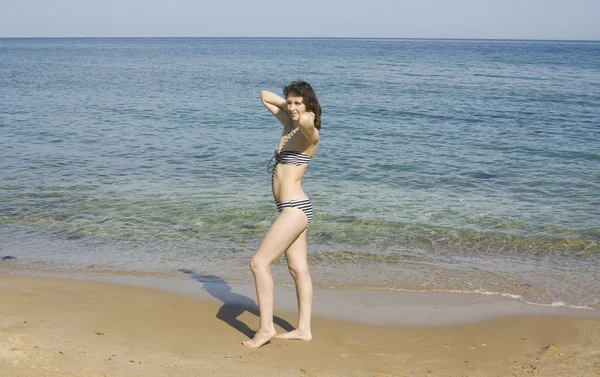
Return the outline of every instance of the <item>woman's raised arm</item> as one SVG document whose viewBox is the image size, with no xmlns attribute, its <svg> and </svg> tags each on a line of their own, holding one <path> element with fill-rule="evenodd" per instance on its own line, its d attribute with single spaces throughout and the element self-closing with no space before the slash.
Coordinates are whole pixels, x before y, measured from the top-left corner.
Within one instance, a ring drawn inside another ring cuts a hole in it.
<svg viewBox="0 0 600 377">
<path fill-rule="evenodd" d="M 265 90 L 261 90 L 260 97 L 263 104 L 284 126 L 291 125 L 292 121 L 287 110 L 287 101 L 278 95 L 272 92 Z"/>
</svg>

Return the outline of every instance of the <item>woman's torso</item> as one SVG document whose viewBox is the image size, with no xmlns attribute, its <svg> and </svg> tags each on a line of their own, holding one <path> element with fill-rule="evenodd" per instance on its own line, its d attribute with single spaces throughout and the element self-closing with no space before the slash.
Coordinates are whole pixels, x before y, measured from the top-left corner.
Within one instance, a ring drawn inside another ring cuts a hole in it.
<svg viewBox="0 0 600 377">
<path fill-rule="evenodd" d="M 296 153 L 289 153 L 285 159 L 292 160 L 297 159 L 297 164 L 288 164 L 280 161 L 277 165 L 273 174 L 273 179 L 272 186 L 274 198 L 279 201 L 284 201 L 301 199 L 307 197 L 302 188 L 301 183 L 303 177 L 308 167 L 308 160 L 315 154 L 316 148 L 316 144 L 309 143 L 299 130 L 285 143 L 286 136 L 293 131 L 291 127 L 284 127 L 284 131 L 277 146 L 277 151 L 284 153 L 288 151 L 300 152 L 301 156 Z"/>
</svg>

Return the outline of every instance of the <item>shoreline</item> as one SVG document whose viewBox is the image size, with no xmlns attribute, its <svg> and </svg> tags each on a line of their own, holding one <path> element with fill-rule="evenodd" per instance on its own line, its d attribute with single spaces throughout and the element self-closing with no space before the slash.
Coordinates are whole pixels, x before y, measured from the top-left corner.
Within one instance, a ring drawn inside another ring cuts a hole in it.
<svg viewBox="0 0 600 377">
<path fill-rule="evenodd" d="M 376 252 L 343 247 L 332 241 L 327 247 L 314 242 L 308 256 L 312 279 L 315 287 L 341 289 L 368 289 L 404 292 L 460 292 L 511 297 L 528 304 L 552 307 L 557 306 L 600 310 L 600 286 L 592 283 L 600 270 L 600 260 L 592 258 L 595 252 L 582 259 L 565 256 L 543 257 L 516 253 L 516 255 L 468 252 L 463 256 L 450 251 L 439 256 L 439 251 L 416 249 L 404 252 L 389 251 L 383 244 L 372 245 Z M 144 240 L 111 240 L 99 235 L 86 236 L 79 234 L 56 234 L 52 235 L 44 230 L 13 225 L 0 227 L 0 238 L 5 238 L 4 255 L 9 259 L 0 261 L 0 268 L 45 271 L 52 273 L 101 273 L 164 276 L 177 276 L 182 267 L 208 274 L 218 275 L 225 280 L 238 283 L 254 283 L 247 264 L 259 242 L 251 237 L 243 244 L 221 240 L 218 235 L 215 242 L 195 239 L 190 241 Z M 276 262 L 272 271 L 274 279 L 278 284 L 294 284 L 282 258 Z M 236 212 L 228 215 L 234 217 L 240 215 Z"/>
<path fill-rule="evenodd" d="M 327 319 L 315 313 L 313 320 L 313 342 L 275 340 L 259 349 L 247 350 L 239 343 L 252 335 L 258 324 L 258 314 L 252 307 L 254 300 L 237 286 L 219 282 L 218 277 L 192 276 L 188 283 L 159 288 L 147 285 L 150 281 L 135 276 L 129 283 L 77 277 L 46 277 L 0 273 L 0 375 L 25 377 L 52 376 L 196 376 L 200 375 L 237 376 L 244 374 L 271 376 L 408 376 L 529 376 L 541 373 L 545 376 L 567 376 L 598 377 L 600 369 L 600 317 L 586 316 L 534 314 L 508 315 L 460 324 L 414 325 L 370 325 L 342 319 Z M 346 302 L 345 311 L 367 313 L 370 308 L 399 310 L 392 301 L 381 301 L 375 306 L 370 305 L 383 297 L 375 297 L 369 292 L 360 296 L 364 301 Z M 456 305 L 474 310 L 478 303 L 454 303 L 434 297 L 435 304 L 424 299 L 424 293 L 413 306 L 446 313 Z M 276 308 L 276 326 L 279 332 L 291 329 L 296 322 L 295 314 Z M 337 295 L 325 296 L 320 292 L 315 306 L 335 307 L 331 302 L 321 303 Z M 180 287 L 199 286 L 200 279 L 204 286 L 193 295 Z M 285 301 L 290 292 L 276 292 L 276 301 Z M 337 301 L 347 300 L 349 296 L 342 295 Z"/>
<path fill-rule="evenodd" d="M 341 278 L 332 278 L 330 272 L 332 268 L 315 263 L 310 267 L 315 289 L 323 291 L 352 292 L 351 296 L 360 292 L 376 292 L 376 295 L 385 295 L 385 291 L 392 295 L 425 295 L 429 298 L 433 295 L 462 297 L 469 296 L 511 301 L 515 301 L 523 305 L 510 304 L 514 306 L 507 314 L 523 312 L 521 306 L 529 307 L 548 308 L 550 312 L 562 309 L 600 313 L 597 298 L 593 291 L 598 289 L 588 284 L 580 295 L 574 290 L 578 281 L 572 281 L 561 288 L 576 295 L 557 297 L 556 284 L 559 280 L 541 276 L 545 280 L 535 283 L 528 277 L 515 280 L 513 285 L 501 281 L 502 287 L 492 286 L 497 283 L 485 279 L 493 279 L 498 275 L 491 271 L 483 272 L 473 269 L 471 278 L 482 283 L 472 284 L 468 282 L 460 284 L 461 279 L 467 281 L 469 277 L 461 276 L 457 270 L 432 270 L 414 268 L 410 271 L 407 266 L 398 266 L 383 264 L 370 266 L 376 270 L 375 278 L 402 275 L 395 284 L 371 282 L 368 278 L 353 284 L 353 268 L 358 267 L 353 263 L 335 265 L 338 274 Z M 236 258 L 235 263 L 220 267 L 213 261 L 195 260 L 189 263 L 172 263 L 158 270 L 152 266 L 137 266 L 104 264 L 94 260 L 88 262 L 85 258 L 75 261 L 62 259 L 58 261 L 36 260 L 12 253 L 0 259 L 0 273 L 19 274 L 28 274 L 36 276 L 79 277 L 86 279 L 94 277 L 108 281 L 114 280 L 127 282 L 132 278 L 156 278 L 165 282 L 180 279 L 185 276 L 181 271 L 187 268 L 207 274 L 217 274 L 224 280 L 240 286 L 246 292 L 246 286 L 253 287 L 252 276 L 246 264 L 251 255 Z M 277 288 L 293 288 L 293 281 L 290 277 L 284 262 L 277 260 L 272 271 Z M 446 286 L 433 284 L 426 286 L 420 281 L 411 282 L 412 277 L 427 276 L 427 272 L 449 274 L 444 278 L 460 282 Z M 147 284 L 160 288 L 162 284 L 158 280 Z M 541 312 L 529 308 L 524 310 L 525 314 Z M 581 295 L 587 295 L 587 301 L 581 302 Z M 191 287 L 181 289 L 193 291 Z M 579 277 L 584 277 L 580 271 Z"/>
<path fill-rule="evenodd" d="M 415 292 L 409 291 L 363 288 L 322 288 L 314 287 L 313 316 L 374 326 L 442 326 L 473 323 L 500 317 L 531 316 L 553 316 L 579 318 L 600 319 L 600 310 L 594 309 L 530 304 L 510 296 L 493 294 L 462 292 Z M 214 275 L 203 275 L 191 270 L 180 269 L 181 276 L 169 276 L 121 273 L 73 273 L 69 274 L 35 270 L 12 270 L 0 269 L 0 278 L 7 277 L 54 279 L 69 281 L 88 281 L 134 287 L 183 296 L 187 298 L 207 302 L 240 305 L 258 309 L 254 284 L 245 283 L 230 283 Z M 295 313 L 297 309 L 295 289 L 292 285 L 275 285 L 275 310 L 287 313 Z"/>
</svg>

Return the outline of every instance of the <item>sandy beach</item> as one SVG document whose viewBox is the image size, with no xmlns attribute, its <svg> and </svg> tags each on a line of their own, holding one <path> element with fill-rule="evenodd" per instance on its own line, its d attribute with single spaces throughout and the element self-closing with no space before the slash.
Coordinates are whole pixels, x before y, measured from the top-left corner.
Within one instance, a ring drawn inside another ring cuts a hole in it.
<svg viewBox="0 0 600 377">
<path fill-rule="evenodd" d="M 200 289 L 205 296 L 194 296 L 177 289 L 158 290 L 142 280 L 139 285 L 75 278 L 63 278 L 0 274 L 0 377 L 74 376 L 223 376 L 257 375 L 266 376 L 587 376 L 600 376 L 600 318 L 594 311 L 565 310 L 556 313 L 549 308 L 541 308 L 533 314 L 495 315 L 487 309 L 488 319 L 467 316 L 460 323 L 429 325 L 377 325 L 316 316 L 313 321 L 314 340 L 310 342 L 275 340 L 259 349 L 245 349 L 241 344 L 258 325 L 254 298 L 239 287 L 214 281 Z M 392 308 L 396 305 L 379 297 L 377 306 L 366 300 L 358 304 L 347 297 L 369 297 L 369 292 L 355 292 L 343 299 L 355 308 L 345 310 L 369 316 L 368 310 Z M 427 302 L 427 294 L 417 294 L 424 312 L 444 313 L 446 307 L 457 316 L 465 316 L 454 309 L 458 306 L 473 310 L 482 303 L 462 303 L 458 305 L 438 300 L 436 305 Z M 295 313 L 277 310 L 277 330 L 282 331 L 296 323 Z M 316 291 L 316 307 L 335 307 L 332 293 Z M 483 297 L 497 308 L 514 301 Z M 419 317 L 418 312 L 407 311 L 407 316 Z"/>
</svg>

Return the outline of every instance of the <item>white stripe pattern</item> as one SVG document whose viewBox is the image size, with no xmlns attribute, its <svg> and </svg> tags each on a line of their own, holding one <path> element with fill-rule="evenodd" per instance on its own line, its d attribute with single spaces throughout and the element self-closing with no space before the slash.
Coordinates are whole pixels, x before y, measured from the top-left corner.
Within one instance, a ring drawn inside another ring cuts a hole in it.
<svg viewBox="0 0 600 377">
<path fill-rule="evenodd" d="M 313 206 L 311 201 L 307 197 L 307 199 L 294 200 L 282 202 L 276 201 L 276 205 L 279 212 L 286 208 L 296 208 L 302 210 L 306 215 L 308 220 L 308 224 L 312 223 L 314 211 Z"/>
</svg>

